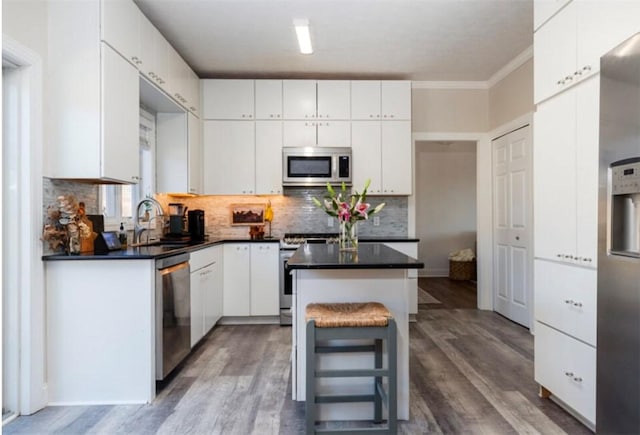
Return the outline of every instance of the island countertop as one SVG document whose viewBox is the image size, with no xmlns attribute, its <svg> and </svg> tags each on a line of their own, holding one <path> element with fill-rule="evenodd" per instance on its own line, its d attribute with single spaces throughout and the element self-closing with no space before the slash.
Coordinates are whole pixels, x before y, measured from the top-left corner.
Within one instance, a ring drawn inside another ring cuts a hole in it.
<svg viewBox="0 0 640 435">
<path fill-rule="evenodd" d="M 360 243 L 357 252 L 341 252 L 337 244 L 303 244 L 288 261 L 288 269 L 420 269 L 424 267 L 423 263 L 399 252 L 381 243 Z"/>
</svg>

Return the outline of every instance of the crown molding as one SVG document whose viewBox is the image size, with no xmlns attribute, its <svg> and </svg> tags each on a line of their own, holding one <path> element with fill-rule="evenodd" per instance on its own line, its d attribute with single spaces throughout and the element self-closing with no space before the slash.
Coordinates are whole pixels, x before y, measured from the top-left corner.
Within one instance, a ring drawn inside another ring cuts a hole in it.
<svg viewBox="0 0 640 435">
<path fill-rule="evenodd" d="M 522 52 L 498 71 L 486 81 L 412 81 L 412 89 L 464 89 L 468 90 L 472 89 L 487 90 L 494 86 L 503 79 L 533 57 L 533 46 L 530 46 Z"/>
<path fill-rule="evenodd" d="M 488 89 L 486 81 L 412 81 L 412 88 L 415 89 Z"/>
<path fill-rule="evenodd" d="M 533 45 L 531 45 L 508 63 L 502 68 L 498 71 L 486 82 L 488 89 L 492 87 L 507 76 L 525 63 L 533 57 Z"/>
</svg>

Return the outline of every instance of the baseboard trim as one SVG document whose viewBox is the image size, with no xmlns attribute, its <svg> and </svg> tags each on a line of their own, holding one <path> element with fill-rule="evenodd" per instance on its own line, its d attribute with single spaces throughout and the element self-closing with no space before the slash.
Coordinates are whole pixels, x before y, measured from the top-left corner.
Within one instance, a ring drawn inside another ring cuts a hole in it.
<svg viewBox="0 0 640 435">
<path fill-rule="evenodd" d="M 216 323 L 219 325 L 241 325 L 245 324 L 249 325 L 264 324 L 280 324 L 280 316 L 227 316 L 222 318 Z"/>
</svg>

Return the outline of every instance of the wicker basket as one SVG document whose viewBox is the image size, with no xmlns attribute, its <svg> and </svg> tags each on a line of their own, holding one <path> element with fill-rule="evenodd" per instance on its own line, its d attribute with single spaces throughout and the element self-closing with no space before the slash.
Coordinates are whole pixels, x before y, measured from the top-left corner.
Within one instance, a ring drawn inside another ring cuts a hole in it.
<svg viewBox="0 0 640 435">
<path fill-rule="evenodd" d="M 459 261 L 449 260 L 449 278 L 453 280 L 476 280 L 476 261 L 475 259 L 471 261 Z"/>
</svg>

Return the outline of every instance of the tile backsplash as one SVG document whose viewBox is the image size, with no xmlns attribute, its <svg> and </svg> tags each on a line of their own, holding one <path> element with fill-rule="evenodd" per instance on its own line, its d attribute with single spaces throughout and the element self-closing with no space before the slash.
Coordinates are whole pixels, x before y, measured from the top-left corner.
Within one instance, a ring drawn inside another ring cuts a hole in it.
<svg viewBox="0 0 640 435">
<path fill-rule="evenodd" d="M 265 204 L 270 200 L 274 211 L 274 218 L 272 224 L 272 236 L 279 239 L 284 233 L 291 232 L 317 233 L 322 232 L 338 232 L 337 220 L 333 219 L 333 228 L 328 225 L 329 216 L 316 207 L 312 201 L 312 197 L 322 198 L 326 192 L 326 188 L 287 188 L 284 195 L 272 196 L 202 196 L 190 198 L 178 198 L 165 195 L 155 196 L 163 205 L 166 211 L 168 203 L 181 202 L 188 206 L 190 210 L 201 209 L 205 211 L 206 227 L 206 232 L 213 237 L 248 237 L 249 226 L 231 226 L 231 204 Z M 374 207 L 384 201 L 387 205 L 378 215 L 380 219 L 380 225 L 375 227 L 372 220 L 359 222 L 358 230 L 360 236 L 408 236 L 408 202 L 407 197 L 376 197 L 367 197 L 368 202 Z"/>
</svg>

